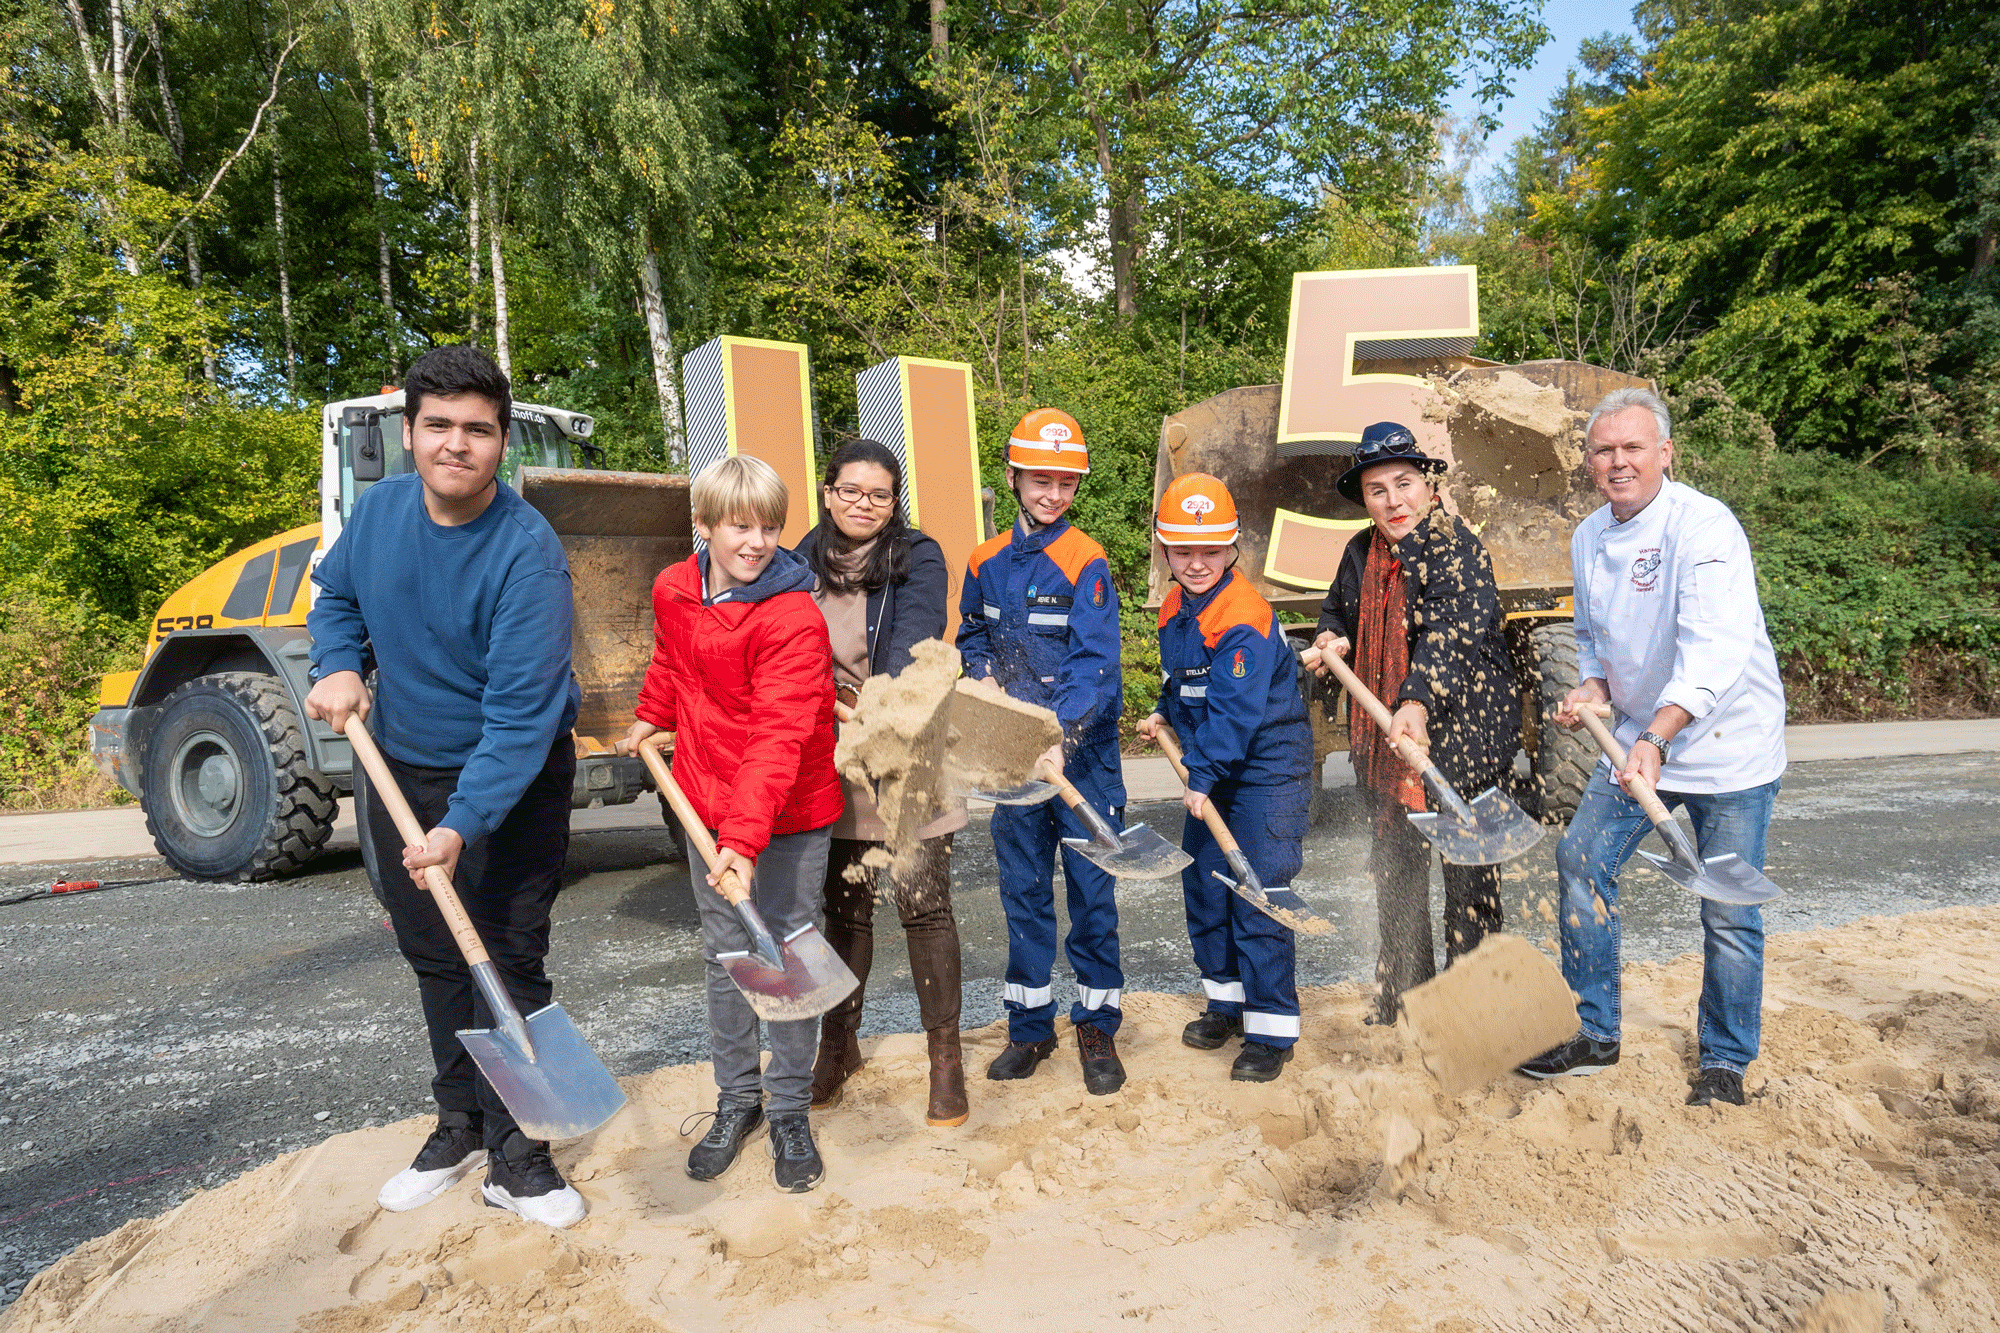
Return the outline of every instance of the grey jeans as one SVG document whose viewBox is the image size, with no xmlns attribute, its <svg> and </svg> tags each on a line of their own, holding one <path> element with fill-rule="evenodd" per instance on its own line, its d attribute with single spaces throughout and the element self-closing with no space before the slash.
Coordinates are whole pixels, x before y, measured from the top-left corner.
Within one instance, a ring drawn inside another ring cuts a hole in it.
<svg viewBox="0 0 2000 1333">
<path fill-rule="evenodd" d="M 760 1076 L 760 1020 L 717 959 L 719 953 L 748 950 L 750 940 L 735 911 L 708 882 L 699 857 L 690 857 L 691 881 L 700 916 L 714 1075 L 721 1102 L 751 1106 L 764 1099 L 768 1113 L 809 1110 L 812 1069 L 820 1025 L 818 1018 L 768 1023 L 771 1060 Z M 751 896 L 777 940 L 817 920 L 831 840 L 829 828 L 774 837 L 757 861 Z"/>
</svg>

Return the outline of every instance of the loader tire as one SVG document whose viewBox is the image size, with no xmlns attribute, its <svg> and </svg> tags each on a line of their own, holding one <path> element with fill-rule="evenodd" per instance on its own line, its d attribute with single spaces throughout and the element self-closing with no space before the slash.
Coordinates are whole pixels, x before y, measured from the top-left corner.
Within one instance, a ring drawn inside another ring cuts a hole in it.
<svg viewBox="0 0 2000 1333">
<path fill-rule="evenodd" d="M 256 672 L 224 672 L 192 679 L 167 697 L 143 756 L 146 827 L 161 855 L 179 872 L 194 879 L 256 881 L 277 877 L 300 869 L 327 841 L 335 817 L 336 797 L 332 785 L 309 765 L 300 720 L 283 685 L 273 676 Z"/>
<path fill-rule="evenodd" d="M 1580 682 L 1576 640 L 1572 623 L 1558 622 L 1537 626 L 1527 638 L 1532 660 L 1525 665 L 1539 710 L 1534 770 L 1541 817 L 1545 822 L 1567 822 L 1575 813 L 1600 753 L 1586 733 L 1571 733 L 1547 721 L 1548 716 Z"/>
</svg>

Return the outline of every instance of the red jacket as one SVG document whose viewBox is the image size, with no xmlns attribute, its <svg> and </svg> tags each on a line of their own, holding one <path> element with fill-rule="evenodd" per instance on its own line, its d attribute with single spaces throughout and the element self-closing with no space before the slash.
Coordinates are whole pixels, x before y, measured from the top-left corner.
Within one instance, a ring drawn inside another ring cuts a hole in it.
<svg viewBox="0 0 2000 1333">
<path fill-rule="evenodd" d="M 676 735 L 672 774 L 719 843 L 754 861 L 775 836 L 827 827 L 839 818 L 845 805 L 834 761 L 834 682 L 827 624 L 810 595 L 814 577 L 801 559 L 781 549 L 759 580 L 704 605 L 705 552 L 662 571 L 653 588 L 656 648 L 634 711 L 638 718 Z"/>
</svg>

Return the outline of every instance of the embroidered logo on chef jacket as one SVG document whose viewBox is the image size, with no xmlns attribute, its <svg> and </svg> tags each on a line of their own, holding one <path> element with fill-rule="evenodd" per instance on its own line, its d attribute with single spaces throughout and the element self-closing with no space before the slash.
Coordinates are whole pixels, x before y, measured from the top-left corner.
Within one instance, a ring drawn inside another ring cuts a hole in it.
<svg viewBox="0 0 2000 1333">
<path fill-rule="evenodd" d="M 1641 551 L 1633 563 L 1630 576 L 1633 589 L 1639 592 L 1652 592 L 1658 586 L 1658 573 L 1662 558 L 1660 548 L 1649 548 Z"/>
</svg>

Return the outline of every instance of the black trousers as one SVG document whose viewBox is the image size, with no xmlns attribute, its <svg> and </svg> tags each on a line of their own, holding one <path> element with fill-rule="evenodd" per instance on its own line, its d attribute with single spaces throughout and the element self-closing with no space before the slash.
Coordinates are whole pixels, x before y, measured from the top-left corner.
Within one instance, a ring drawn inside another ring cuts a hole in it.
<svg viewBox="0 0 2000 1333">
<path fill-rule="evenodd" d="M 462 850 L 454 877 L 455 890 L 484 943 L 507 990 L 525 1017 L 550 1003 L 553 988 L 544 971 L 552 909 L 566 856 L 576 759 L 571 736 L 558 736 L 542 769 L 498 829 Z M 360 836 L 371 839 L 381 877 L 374 889 L 390 913 L 400 949 L 416 975 L 436 1073 L 431 1086 L 440 1111 L 461 1111 L 482 1122 L 487 1147 L 501 1147 L 517 1124 L 456 1035 L 462 1029 L 494 1027 L 494 1018 L 430 893 L 415 886 L 402 866 L 403 842 L 386 810 L 376 807 L 358 764 L 355 776 L 357 824 Z M 461 770 L 409 766 L 384 755 L 406 799 L 427 831 L 444 816 Z"/>
<path fill-rule="evenodd" d="M 1436 976 L 1436 963 L 1429 890 L 1429 871 L 1433 853 L 1431 845 L 1404 817 L 1399 801 L 1384 821 L 1379 814 L 1382 803 L 1393 799 L 1377 795 L 1379 821 L 1369 863 L 1378 898 L 1379 949 L 1377 975 L 1380 988 L 1376 1015 L 1381 1022 L 1393 1022 L 1399 1011 L 1401 993 Z M 1500 876 L 1498 866 L 1466 866 L 1444 861 L 1442 872 L 1445 894 L 1443 918 L 1447 966 L 1504 926 L 1499 890 Z"/>
</svg>

